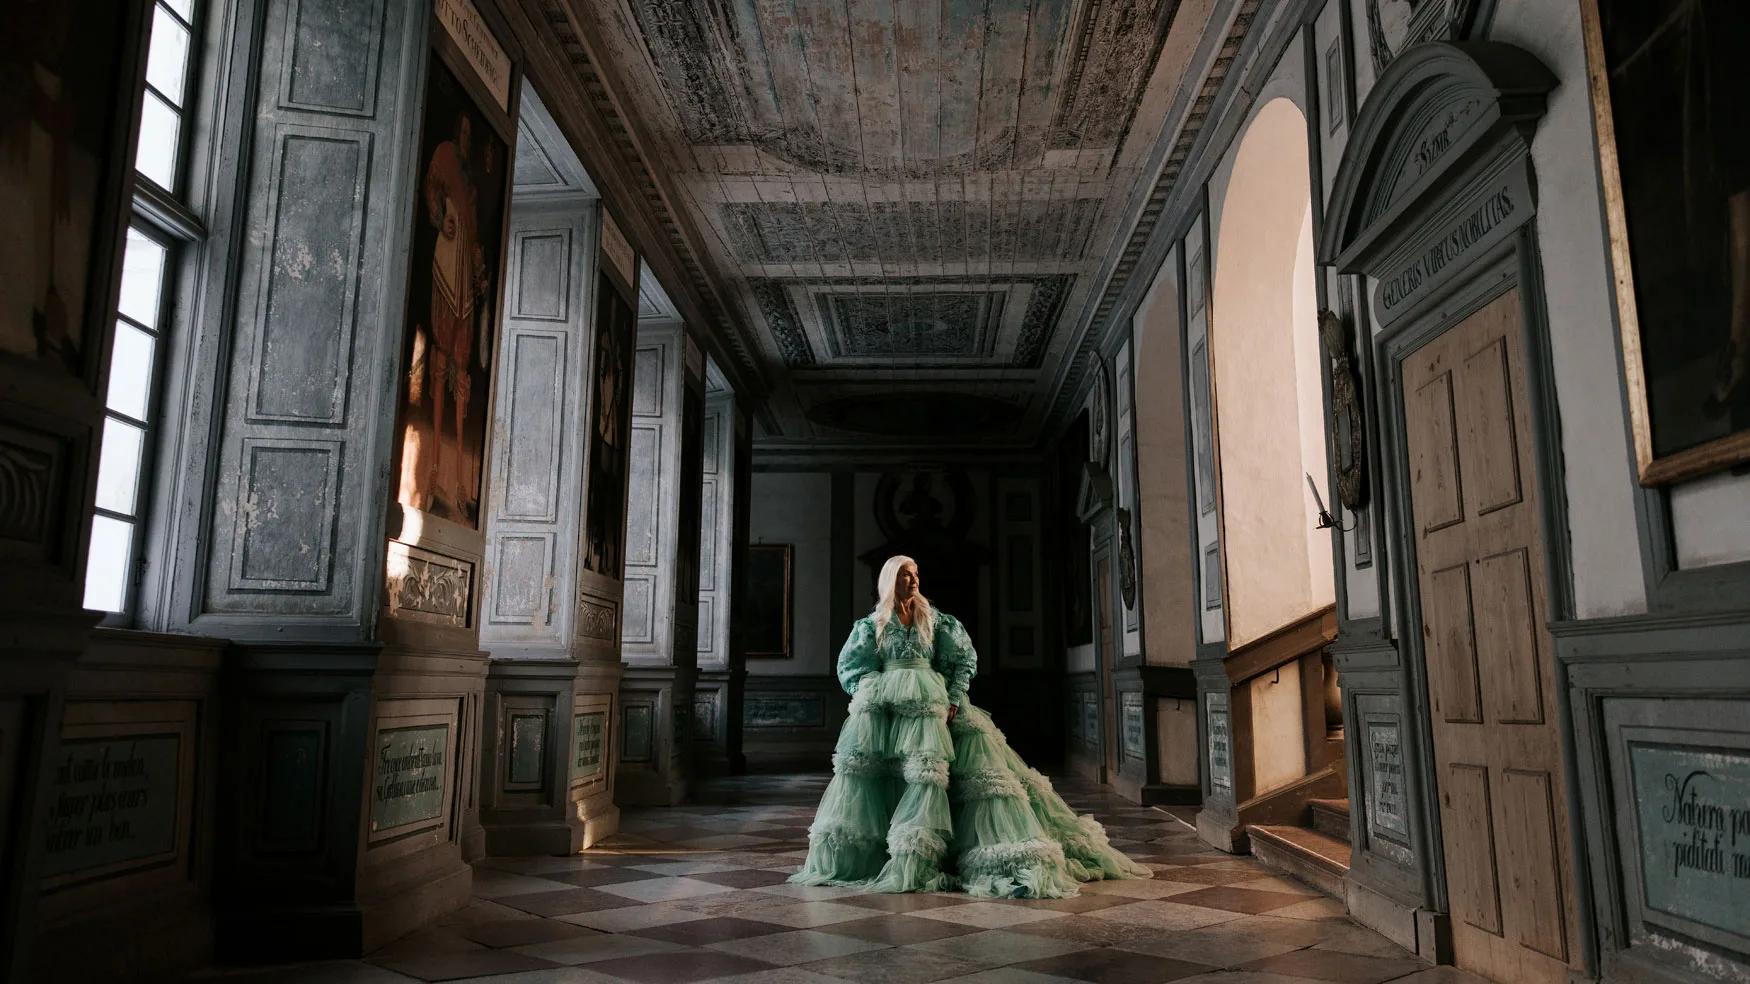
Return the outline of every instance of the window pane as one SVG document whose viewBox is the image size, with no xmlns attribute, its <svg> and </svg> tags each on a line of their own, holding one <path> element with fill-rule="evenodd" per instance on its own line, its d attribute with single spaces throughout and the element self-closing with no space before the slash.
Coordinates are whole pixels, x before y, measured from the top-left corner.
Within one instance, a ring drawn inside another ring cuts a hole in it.
<svg viewBox="0 0 1750 984">
<path fill-rule="evenodd" d="M 134 510 L 144 437 L 143 429 L 114 418 L 107 418 L 105 422 L 100 460 L 96 503 L 100 508 L 131 515 Z"/>
<path fill-rule="evenodd" d="M 192 22 L 192 14 L 193 0 L 168 0 L 166 5 L 174 10 L 186 21 Z"/>
<path fill-rule="evenodd" d="M 110 409 L 140 420 L 145 420 L 153 370 L 154 337 L 125 322 L 117 322 L 114 348 L 111 358 L 111 371 L 108 388 L 107 404 Z"/>
<path fill-rule="evenodd" d="M 157 327 L 158 310 L 167 248 L 130 227 L 127 234 L 122 285 L 119 304 L 120 312 L 135 320 L 152 327 Z"/>
<path fill-rule="evenodd" d="M 84 607 L 93 610 L 115 612 L 121 611 L 125 601 L 127 578 L 133 538 L 133 524 L 102 515 L 94 516 L 85 587 Z"/>
<path fill-rule="evenodd" d="M 177 112 L 152 93 L 144 93 L 136 165 L 138 172 L 167 190 L 173 189 L 179 120 Z"/>
<path fill-rule="evenodd" d="M 155 10 L 151 39 L 148 56 L 147 81 L 174 104 L 181 106 L 183 99 L 183 89 L 189 45 L 188 31 L 161 6 Z"/>
</svg>

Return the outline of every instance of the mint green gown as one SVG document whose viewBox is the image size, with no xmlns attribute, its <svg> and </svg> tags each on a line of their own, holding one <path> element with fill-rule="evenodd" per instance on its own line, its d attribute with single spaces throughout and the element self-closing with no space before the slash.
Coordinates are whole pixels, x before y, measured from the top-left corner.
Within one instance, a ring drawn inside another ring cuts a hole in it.
<svg viewBox="0 0 1750 984">
<path fill-rule="evenodd" d="M 789 880 L 795 884 L 851 887 L 873 892 L 963 891 L 976 897 L 1059 898 L 1077 895 L 1080 882 L 1114 878 L 1147 878 L 1153 873 L 1110 846 L 1104 828 L 1091 816 L 1077 816 L 1040 772 L 1029 767 L 1009 746 L 988 715 L 966 700 L 966 688 L 976 669 L 977 655 L 963 626 L 950 615 L 936 611 L 932 646 L 926 652 L 916 629 L 891 619 L 878 644 L 873 617 L 857 621 L 840 655 L 837 676 L 853 700 L 833 756 L 833 775 L 811 825 L 807 861 Z M 950 703 L 960 708 L 951 726 L 945 720 Z"/>
</svg>

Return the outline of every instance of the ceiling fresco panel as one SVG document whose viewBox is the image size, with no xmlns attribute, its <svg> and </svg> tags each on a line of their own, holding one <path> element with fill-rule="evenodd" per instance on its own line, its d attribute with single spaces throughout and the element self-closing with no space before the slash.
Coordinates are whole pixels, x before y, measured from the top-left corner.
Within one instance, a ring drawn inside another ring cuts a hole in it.
<svg viewBox="0 0 1750 984">
<path fill-rule="evenodd" d="M 918 441 L 903 428 L 845 427 L 873 412 L 871 405 L 842 403 L 876 380 L 904 382 L 907 399 L 995 400 L 967 419 L 998 445 L 1025 447 L 1038 439 L 1062 379 L 1062 360 L 1085 357 L 1076 322 L 1089 301 L 1104 249 L 1118 234 L 1184 67 L 1158 64 L 1181 0 L 574 0 L 602 30 L 603 49 L 628 76 L 625 97 L 704 242 L 695 245 L 722 279 L 776 386 L 760 441 L 840 443 L 851 432 L 894 447 Z"/>
</svg>

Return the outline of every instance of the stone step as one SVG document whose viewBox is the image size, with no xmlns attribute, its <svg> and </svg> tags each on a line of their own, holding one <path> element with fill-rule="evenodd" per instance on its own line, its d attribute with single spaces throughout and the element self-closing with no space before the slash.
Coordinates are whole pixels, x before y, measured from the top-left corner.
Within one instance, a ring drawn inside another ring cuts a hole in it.
<svg viewBox="0 0 1750 984">
<path fill-rule="evenodd" d="M 1341 799 L 1312 799 L 1308 801 L 1312 815 L 1312 825 L 1315 830 L 1346 842 L 1350 836 L 1350 819 L 1349 802 L 1347 798 Z"/>
<path fill-rule="evenodd" d="M 1248 828 L 1252 855 L 1264 866 L 1294 878 L 1338 899 L 1344 898 L 1344 881 L 1350 867 L 1351 853 L 1347 840 L 1335 838 L 1311 828 L 1300 827 L 1255 825 Z"/>
</svg>

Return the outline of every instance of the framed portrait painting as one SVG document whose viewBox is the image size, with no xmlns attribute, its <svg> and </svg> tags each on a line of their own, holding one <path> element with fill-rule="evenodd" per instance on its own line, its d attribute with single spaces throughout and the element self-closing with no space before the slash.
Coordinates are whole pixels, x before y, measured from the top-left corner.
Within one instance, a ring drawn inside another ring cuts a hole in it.
<svg viewBox="0 0 1750 984">
<path fill-rule="evenodd" d="M 507 188 L 511 167 L 506 119 L 497 106 L 481 104 L 460 74 L 469 69 L 452 61 L 440 46 L 430 59 L 419 158 L 406 321 L 398 499 L 402 505 L 473 530 L 481 527 L 481 493 L 490 404 L 491 359 L 496 346 Z"/>
<path fill-rule="evenodd" d="M 787 658 L 793 655 L 791 624 L 792 574 L 792 544 L 757 544 L 748 546 L 748 562 L 745 644 L 747 657 Z"/>
<path fill-rule="evenodd" d="M 1636 460 L 1641 484 L 1656 487 L 1750 462 L 1750 75 L 1741 67 L 1745 40 L 1750 37 L 1750 4 L 1740 0 L 1581 0 Z"/>
<path fill-rule="evenodd" d="M 592 384 L 593 400 L 587 476 L 583 566 L 588 571 L 616 579 L 623 577 L 629 449 L 631 433 L 631 395 L 636 336 L 636 308 L 613 277 L 603 271 L 598 277 Z"/>
<path fill-rule="evenodd" d="M 124 199 L 136 167 L 128 152 L 146 4 L 108 0 L 22 0 L 0 5 L 0 34 L 7 52 L 0 60 L 5 96 L 0 99 L 0 287 L 0 362 L 15 362 L 24 373 L 95 379 L 98 350 L 113 311 L 113 284 L 122 239 Z M 148 176 L 162 180 L 157 167 L 147 167 Z"/>
</svg>

